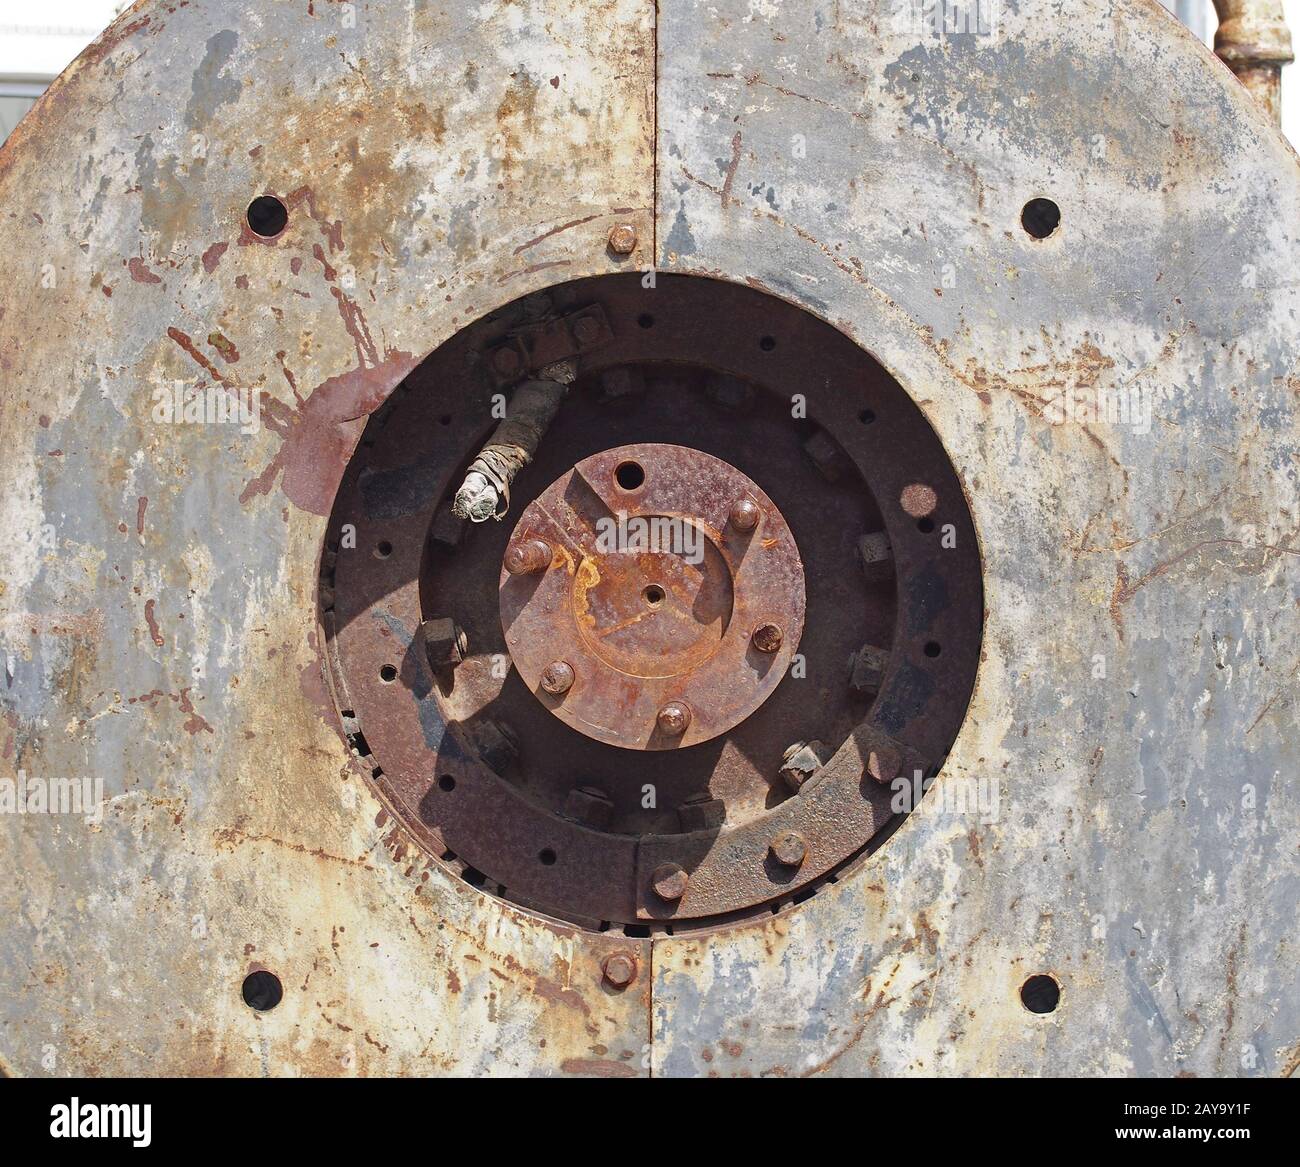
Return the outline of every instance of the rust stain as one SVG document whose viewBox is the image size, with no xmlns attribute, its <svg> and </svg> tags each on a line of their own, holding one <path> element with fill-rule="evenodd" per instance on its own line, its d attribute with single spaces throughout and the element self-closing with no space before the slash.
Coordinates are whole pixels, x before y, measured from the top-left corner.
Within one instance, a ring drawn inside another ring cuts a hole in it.
<svg viewBox="0 0 1300 1167">
<path fill-rule="evenodd" d="M 229 246 L 229 242 L 221 241 L 212 244 L 203 254 L 201 258 L 202 265 L 206 273 L 210 275 L 216 270 Z"/>
<path fill-rule="evenodd" d="M 137 506 L 136 528 L 138 536 L 143 536 L 146 510 L 148 503 L 148 498 L 145 496 L 139 496 Z"/>
<path fill-rule="evenodd" d="M 608 1059 L 580 1058 L 568 1058 L 561 1063 L 562 1072 L 578 1075 L 617 1078 L 634 1078 L 640 1076 L 636 1068 L 628 1064 Z"/>
<path fill-rule="evenodd" d="M 158 623 L 155 616 L 155 599 L 150 599 L 145 602 L 144 612 L 151 638 L 156 646 L 162 647 L 165 641 L 160 632 Z"/>
<path fill-rule="evenodd" d="M 143 259 L 139 257 L 132 257 L 126 262 L 132 281 L 141 284 L 161 284 L 163 280 L 150 270 Z"/>
</svg>

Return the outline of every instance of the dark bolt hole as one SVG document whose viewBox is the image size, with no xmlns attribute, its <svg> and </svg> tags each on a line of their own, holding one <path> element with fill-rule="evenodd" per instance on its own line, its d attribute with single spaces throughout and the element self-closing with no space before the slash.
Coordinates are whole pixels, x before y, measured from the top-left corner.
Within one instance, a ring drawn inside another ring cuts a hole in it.
<svg viewBox="0 0 1300 1167">
<path fill-rule="evenodd" d="M 1024 982 L 1020 993 L 1023 1004 L 1033 1013 L 1042 1014 L 1053 1012 L 1057 1007 L 1060 997 L 1060 986 L 1054 978 L 1048 975 L 1034 975 Z"/>
<path fill-rule="evenodd" d="M 450 425 L 453 417 L 449 414 L 442 414 L 439 419 L 439 423 L 444 426 Z"/>
<path fill-rule="evenodd" d="M 863 409 L 859 415 L 859 420 L 864 424 L 872 424 L 876 419 L 876 414 L 870 409 Z"/>
<path fill-rule="evenodd" d="M 1049 199 L 1035 198 L 1026 203 L 1022 211 L 1021 221 L 1026 232 L 1036 239 L 1044 239 L 1051 235 L 1060 224 L 1061 214 L 1059 206 Z"/>
<path fill-rule="evenodd" d="M 282 985 L 278 977 L 269 971 L 259 970 L 251 973 L 244 979 L 242 986 L 242 994 L 245 1004 L 257 1011 L 267 1011 L 273 1009 L 281 1002 L 283 995 Z"/>
<path fill-rule="evenodd" d="M 549 866 L 555 864 L 557 857 L 555 852 L 551 848 L 546 848 L 541 851 L 538 856 L 540 862 L 544 865 Z"/>
<path fill-rule="evenodd" d="M 454 790 L 456 786 L 456 782 L 453 776 L 447 775 L 441 775 L 438 780 L 439 789 L 445 792 L 450 792 Z"/>
<path fill-rule="evenodd" d="M 648 329 L 653 327 L 655 323 L 654 317 L 649 314 L 643 314 L 638 317 L 638 325 L 643 329 Z"/>
<path fill-rule="evenodd" d="M 927 516 L 918 520 L 917 525 L 918 530 L 924 533 L 931 533 L 935 528 L 934 520 Z"/>
<path fill-rule="evenodd" d="M 380 672 L 380 679 L 386 683 L 390 683 L 396 680 L 398 673 L 397 667 L 388 664 L 381 667 Z"/>
<path fill-rule="evenodd" d="M 262 196 L 253 200 L 247 211 L 247 219 L 249 226 L 254 233 L 263 238 L 272 238 L 280 234 L 288 223 L 288 210 L 280 199 L 272 196 Z"/>
<path fill-rule="evenodd" d="M 933 658 L 939 656 L 941 652 L 941 647 L 939 643 L 932 641 L 925 644 L 924 649 L 925 656 Z"/>
<path fill-rule="evenodd" d="M 642 594 L 647 604 L 653 607 L 661 603 L 665 597 L 664 589 L 658 585 L 647 585 Z"/>
<path fill-rule="evenodd" d="M 776 346 L 776 339 L 770 336 L 763 336 L 760 341 L 760 347 L 762 351 L 769 352 L 773 350 Z"/>
<path fill-rule="evenodd" d="M 645 474 L 641 464 L 634 462 L 623 462 L 615 469 L 615 480 L 623 490 L 634 490 L 640 487 L 645 481 Z"/>
<path fill-rule="evenodd" d="M 382 559 L 388 557 L 392 554 L 393 547 L 391 543 L 387 541 L 380 541 L 375 548 L 375 556 Z"/>
</svg>

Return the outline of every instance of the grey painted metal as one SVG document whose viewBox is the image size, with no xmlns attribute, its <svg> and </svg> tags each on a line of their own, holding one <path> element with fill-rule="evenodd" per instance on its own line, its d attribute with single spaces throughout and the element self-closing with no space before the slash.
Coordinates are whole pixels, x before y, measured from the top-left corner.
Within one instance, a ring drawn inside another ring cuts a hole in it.
<svg viewBox="0 0 1300 1167">
<path fill-rule="evenodd" d="M 1299 185 L 1296 158 L 1224 68 L 1152 1 L 1001 4 L 988 31 L 938 35 L 893 6 L 857 0 L 718 0 L 653 4 L 384 4 L 286 6 L 266 0 L 202 0 L 182 9 L 144 0 L 64 75 L 0 153 L 1 536 L 8 551 L 0 576 L 0 778 L 102 778 L 103 817 L 0 814 L 0 850 L 15 873 L 0 893 L 0 1060 L 13 1073 L 1104 1073 L 1289 1074 L 1296 1066 L 1296 420 Z M 649 265 L 752 283 L 826 318 L 873 352 L 919 400 L 964 478 L 986 565 L 986 653 L 969 719 L 937 784 L 892 838 L 842 880 L 783 915 L 702 936 L 631 940 L 555 926 L 449 879 L 389 822 L 347 750 L 321 677 L 314 594 L 325 512 L 364 417 L 419 359 L 472 318 L 551 281 Z M 154 421 L 155 389 L 204 381 L 263 395 L 260 429 Z M 247 199 L 269 188 L 292 205 L 290 231 L 272 247 L 240 233 Z M 273 968 L 287 987 L 281 1007 L 257 1016 L 239 1000 L 239 981 L 253 967 Z M 1038 242 L 1020 227 L 1021 205 L 1040 195 L 1061 205 L 1061 229 Z M 1019 984 L 1048 971 L 1064 986 L 1055 1014 L 1025 1012 Z M 633 950 L 643 975 L 622 993 L 601 983 L 602 959 Z M 1099 392 L 1125 390 L 1137 424 L 1080 415 Z M 624 260 L 604 247 L 613 221 L 634 220 L 645 250 Z M 953 809 L 953 795 L 976 791 L 976 813 Z"/>
</svg>

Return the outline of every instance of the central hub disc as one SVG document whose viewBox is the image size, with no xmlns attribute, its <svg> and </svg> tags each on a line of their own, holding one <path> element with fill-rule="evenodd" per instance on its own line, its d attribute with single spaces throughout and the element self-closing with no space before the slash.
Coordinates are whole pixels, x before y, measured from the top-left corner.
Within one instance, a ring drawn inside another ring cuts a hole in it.
<svg viewBox="0 0 1300 1167">
<path fill-rule="evenodd" d="M 784 676 L 802 634 L 805 598 L 802 562 L 789 527 L 769 497 L 732 465 L 702 452 L 668 444 L 638 444 L 611 449 L 576 463 L 523 511 L 506 553 L 500 579 L 500 611 L 507 645 L 519 675 L 557 717 L 591 738 L 630 749 L 667 749 L 704 742 L 732 728 L 760 706 Z"/>
</svg>

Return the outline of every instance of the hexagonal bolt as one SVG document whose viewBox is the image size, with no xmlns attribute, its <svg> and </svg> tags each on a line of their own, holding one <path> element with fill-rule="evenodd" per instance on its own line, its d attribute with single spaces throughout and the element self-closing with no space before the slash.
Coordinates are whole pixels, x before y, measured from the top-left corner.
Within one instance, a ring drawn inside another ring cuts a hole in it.
<svg viewBox="0 0 1300 1167">
<path fill-rule="evenodd" d="M 603 398 L 610 401 L 643 394 L 645 390 L 644 374 L 641 369 L 628 366 L 616 366 L 606 370 L 601 374 L 600 381 Z"/>
<path fill-rule="evenodd" d="M 573 686 L 575 679 L 574 669 L 565 661 L 554 661 L 547 665 L 542 671 L 539 683 L 541 688 L 549 694 L 557 696 L 565 693 Z"/>
<path fill-rule="evenodd" d="M 738 411 L 746 409 L 752 404 L 754 396 L 753 386 L 733 376 L 719 374 L 710 377 L 706 383 L 706 393 L 715 404 L 724 409 Z"/>
<path fill-rule="evenodd" d="M 928 516 L 934 512 L 938 504 L 937 494 L 930 486 L 922 484 L 910 484 L 902 490 L 900 497 L 900 506 L 910 516 L 918 519 Z"/>
<path fill-rule="evenodd" d="M 726 807 L 724 802 L 707 794 L 700 794 L 689 799 L 677 808 L 680 829 L 686 833 L 708 830 L 716 830 L 722 826 L 726 817 Z"/>
<path fill-rule="evenodd" d="M 806 743 L 796 743 L 786 750 L 780 772 L 788 788 L 797 794 L 824 765 L 830 753 L 821 741 L 814 740 Z"/>
<path fill-rule="evenodd" d="M 553 554 L 551 547 L 545 541 L 530 538 L 516 541 L 508 547 L 504 556 L 504 566 L 510 575 L 521 575 L 541 572 L 551 565 Z"/>
<path fill-rule="evenodd" d="M 637 242 L 637 231 L 635 225 L 628 223 L 620 223 L 611 227 L 608 234 L 607 245 L 611 252 L 618 255 L 629 255 L 635 250 Z"/>
<path fill-rule="evenodd" d="M 617 952 L 606 957 L 602 964 L 602 973 L 604 981 L 613 988 L 624 989 L 633 982 L 637 973 L 637 963 L 634 957 L 627 953 Z"/>
<path fill-rule="evenodd" d="M 499 376 L 511 376 L 520 370 L 522 362 L 519 352 L 508 344 L 495 350 L 491 356 L 491 363 L 494 370 Z"/>
<path fill-rule="evenodd" d="M 843 477 L 850 468 L 850 462 L 837 443 L 823 430 L 819 430 L 803 442 L 803 450 L 826 480 L 834 482 Z"/>
<path fill-rule="evenodd" d="M 607 828 L 612 818 L 613 804 L 604 792 L 594 787 L 576 787 L 568 792 L 563 813 L 564 817 L 597 830 L 603 830 Z"/>
<path fill-rule="evenodd" d="M 802 836 L 793 830 L 784 830 L 777 833 L 770 842 L 769 850 L 778 863 L 788 867 L 799 867 L 803 862 L 807 853 L 807 846 Z"/>
<path fill-rule="evenodd" d="M 752 643 L 757 650 L 766 653 L 774 653 L 780 650 L 783 643 L 783 631 L 780 626 L 772 622 L 763 622 L 756 627 L 752 635 Z"/>
<path fill-rule="evenodd" d="M 516 735 L 507 724 L 487 718 L 470 723 L 470 735 L 480 757 L 489 768 L 500 775 L 517 759 L 518 752 Z"/>
<path fill-rule="evenodd" d="M 443 617 L 425 621 L 420 627 L 420 634 L 423 640 L 428 663 L 435 672 L 454 667 L 462 662 L 467 654 L 467 638 L 465 633 L 451 618 Z"/>
<path fill-rule="evenodd" d="M 651 887 L 656 896 L 665 901 L 671 902 L 681 900 L 688 886 L 688 876 L 684 869 L 677 864 L 669 862 L 662 864 L 655 868 L 651 876 Z"/>
<path fill-rule="evenodd" d="M 863 695 L 875 695 L 880 691 L 889 660 L 889 655 L 886 650 L 867 644 L 861 648 L 851 661 L 850 686 L 856 692 Z"/>
<path fill-rule="evenodd" d="M 891 784 L 900 771 L 902 762 L 900 751 L 892 745 L 882 743 L 873 747 L 868 750 L 866 766 L 867 773 L 879 784 Z"/>
<path fill-rule="evenodd" d="M 864 575 L 868 582 L 873 583 L 885 582 L 894 578 L 894 561 L 892 549 L 887 534 L 881 531 L 862 535 L 858 541 L 858 549 Z"/>
<path fill-rule="evenodd" d="M 601 338 L 603 331 L 600 321 L 596 318 L 591 316 L 582 316 L 573 321 L 572 326 L 573 336 L 580 346 L 588 346 L 596 343 Z"/>
<path fill-rule="evenodd" d="M 754 530 L 759 521 L 760 515 L 759 507 L 750 498 L 742 498 L 734 502 L 729 513 L 729 522 L 732 527 L 741 532 L 748 532 Z"/>
<path fill-rule="evenodd" d="M 682 701 L 670 701 L 661 708 L 657 715 L 657 725 L 659 730 L 667 736 L 682 736 L 691 723 L 692 716 L 690 708 Z"/>
</svg>

